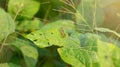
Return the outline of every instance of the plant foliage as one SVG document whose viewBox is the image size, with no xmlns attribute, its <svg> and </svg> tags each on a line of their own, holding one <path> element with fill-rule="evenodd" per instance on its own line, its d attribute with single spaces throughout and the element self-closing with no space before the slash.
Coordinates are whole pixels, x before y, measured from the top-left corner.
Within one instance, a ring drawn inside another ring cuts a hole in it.
<svg viewBox="0 0 120 67">
<path fill-rule="evenodd" d="M 95 0 L 9 0 L 8 3 L 3 3 L 8 4 L 7 9 L 0 6 L 0 67 L 120 67 L 120 63 L 119 65 L 120 59 L 120 36 L 119 31 L 112 30 L 109 28 L 105 28 L 101 25 L 104 24 L 105 15 L 104 12 L 105 7 L 111 3 L 116 2 L 118 1 L 116 0 L 112 0 L 107 4 L 103 4 L 109 0 L 99 0 L 101 1 Z"/>
</svg>

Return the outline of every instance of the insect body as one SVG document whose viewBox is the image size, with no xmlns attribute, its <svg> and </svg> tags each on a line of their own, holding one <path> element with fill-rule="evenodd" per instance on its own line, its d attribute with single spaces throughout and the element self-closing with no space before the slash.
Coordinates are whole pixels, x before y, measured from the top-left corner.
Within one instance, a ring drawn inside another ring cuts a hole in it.
<svg viewBox="0 0 120 67">
<path fill-rule="evenodd" d="M 60 32 L 63 38 L 66 37 L 66 34 L 63 28 L 62 29 L 61 27 Z"/>
</svg>

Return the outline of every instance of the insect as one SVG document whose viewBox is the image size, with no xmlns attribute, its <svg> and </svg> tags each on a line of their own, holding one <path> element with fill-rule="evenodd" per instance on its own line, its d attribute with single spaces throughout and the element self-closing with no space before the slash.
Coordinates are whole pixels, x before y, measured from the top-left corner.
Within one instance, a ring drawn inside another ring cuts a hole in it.
<svg viewBox="0 0 120 67">
<path fill-rule="evenodd" d="M 66 37 L 66 34 L 63 28 L 62 29 L 61 27 L 60 32 L 63 38 Z"/>
</svg>

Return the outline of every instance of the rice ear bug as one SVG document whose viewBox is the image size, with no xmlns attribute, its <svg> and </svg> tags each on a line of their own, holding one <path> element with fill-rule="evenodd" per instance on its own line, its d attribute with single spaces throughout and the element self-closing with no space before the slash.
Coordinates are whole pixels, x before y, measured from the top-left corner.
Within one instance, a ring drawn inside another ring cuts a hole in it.
<svg viewBox="0 0 120 67">
<path fill-rule="evenodd" d="M 62 38 L 66 37 L 66 34 L 63 28 L 60 28 L 60 31 Z"/>
</svg>

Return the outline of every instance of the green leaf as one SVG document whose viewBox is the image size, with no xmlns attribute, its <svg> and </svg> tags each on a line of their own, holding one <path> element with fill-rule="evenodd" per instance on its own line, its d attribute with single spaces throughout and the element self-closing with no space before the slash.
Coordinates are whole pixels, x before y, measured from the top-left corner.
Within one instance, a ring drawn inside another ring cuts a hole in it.
<svg viewBox="0 0 120 67">
<path fill-rule="evenodd" d="M 67 63 L 73 65 L 71 66 L 80 67 L 93 67 L 93 60 L 95 60 L 96 60 L 96 61 L 94 61 L 94 66 L 96 64 L 97 67 L 100 65 L 95 62 L 98 61 L 96 59 L 96 53 L 95 55 L 94 51 L 89 51 L 82 49 L 81 49 L 78 47 L 74 48 L 70 47 L 71 48 L 62 48 L 58 49 L 58 51 L 62 59 Z"/>
<path fill-rule="evenodd" d="M 0 53 L 0 63 L 9 62 L 13 56 L 15 52 L 12 50 L 10 46 L 6 45 L 5 44 L 2 48 L 1 52 Z"/>
<path fill-rule="evenodd" d="M 37 12 L 37 16 L 43 19 L 48 20 L 54 20 L 58 17 L 56 16 L 59 16 L 59 12 L 57 11 L 52 10 L 55 9 L 60 9 L 61 7 L 59 6 L 62 6 L 61 2 L 58 0 L 38 0 L 42 3 L 43 3 L 45 4 L 41 4 L 41 7 L 38 13 Z"/>
<path fill-rule="evenodd" d="M 36 14 L 39 9 L 40 5 L 40 3 L 34 0 L 18 0 L 20 1 L 14 0 L 9 0 L 8 7 L 8 11 L 12 16 L 13 17 L 15 18 L 16 16 L 24 18 L 31 18 Z"/>
<path fill-rule="evenodd" d="M 99 59 L 100 66 L 103 67 L 109 66 L 110 67 L 114 67 L 114 66 L 112 62 L 111 55 L 112 57 L 111 53 L 112 55 L 112 49 L 108 47 L 112 44 L 110 44 L 106 42 L 98 41 L 97 45 L 98 44 L 97 48 L 98 47 L 97 51 L 98 50 L 97 52 Z"/>
<path fill-rule="evenodd" d="M 74 39 L 70 38 L 72 39 L 68 38 L 64 41 L 67 41 L 63 43 L 65 43 L 65 46 L 61 48 L 58 48 L 58 52 L 60 55 L 60 56 L 63 61 L 76 67 L 83 66 L 84 66 L 81 62 L 79 58 L 78 59 L 79 55 L 78 53 L 80 53 L 79 50 L 79 42 L 74 41 Z M 82 56 L 81 54 L 80 56 Z"/>
<path fill-rule="evenodd" d="M 75 31 L 75 22 L 69 20 L 61 19 L 63 20 L 58 20 L 54 22 L 50 23 L 49 23 L 42 28 L 43 29 L 48 30 L 46 29 L 53 28 L 59 28 L 57 29 L 63 28 L 66 32 L 70 34 L 71 33 Z"/>
<path fill-rule="evenodd" d="M 18 23 L 17 30 L 22 31 L 26 31 L 24 32 L 29 31 L 34 31 L 39 29 L 44 25 L 43 22 L 39 21 L 41 20 L 35 19 L 33 20 L 24 20 Z"/>
<path fill-rule="evenodd" d="M 107 42 L 102 41 L 100 36 L 91 34 L 83 34 L 85 35 L 80 36 L 81 46 L 82 47 L 86 50 L 90 51 L 94 51 L 96 55 L 96 59 L 93 54 L 92 58 L 93 57 L 92 61 L 93 59 L 93 61 L 97 60 L 97 64 L 101 67 L 106 67 L 106 66 L 110 67 L 114 67 L 114 65 L 112 59 L 111 60 L 112 56 L 113 50 L 117 48 L 116 47 L 115 44 L 114 44 Z M 95 67 L 99 67 L 97 66 L 95 66 Z M 94 67 L 94 63 L 93 65 Z"/>
<path fill-rule="evenodd" d="M 115 65 L 119 67 L 118 61 L 119 62 L 120 60 L 119 55 L 118 51 L 119 53 L 118 47 L 111 43 L 106 42 L 102 41 L 101 41 L 99 36 L 94 34 L 87 33 L 85 34 L 81 34 L 77 37 L 80 37 L 80 43 L 72 42 L 73 41 L 75 40 L 70 41 L 69 39 L 65 40 L 70 43 L 66 43 L 66 45 L 61 48 L 58 48 L 58 51 L 62 59 L 67 63 L 73 65 L 71 66 L 80 67 L 104 67 L 108 66 L 110 67 L 114 67 L 114 62 L 115 64 Z M 80 44 L 78 45 L 77 45 L 78 43 Z M 115 61 L 112 61 L 113 60 Z"/>
<path fill-rule="evenodd" d="M 43 47 L 41 48 L 51 46 L 53 45 L 62 46 L 65 45 L 63 43 L 64 39 L 68 37 L 68 34 L 72 33 L 75 29 L 75 26 L 73 21 L 67 20 L 58 20 L 58 21 L 50 23 L 44 26 L 44 27 L 37 31 L 33 32 L 27 36 L 27 38 L 34 42 L 34 43 L 40 47 Z"/>
<path fill-rule="evenodd" d="M 0 63 L 0 67 L 19 67 L 21 66 L 11 63 Z"/>
<path fill-rule="evenodd" d="M 59 48 L 58 51 L 62 59 L 66 62 L 76 67 L 92 67 L 96 66 L 99 67 L 97 55 L 96 51 L 95 46 L 97 42 L 98 37 L 97 39 L 96 35 L 88 34 L 82 35 L 84 34 L 81 34 L 77 36 L 78 39 L 81 38 L 78 42 L 75 38 L 75 40 L 71 40 L 71 38 L 69 38 L 70 40 L 66 42 L 69 42 L 65 44 L 67 45 L 62 48 Z M 95 38 L 90 40 L 90 37 L 94 38 L 93 37 Z"/>
<path fill-rule="evenodd" d="M 119 47 L 115 47 L 113 51 L 112 58 L 113 62 L 115 66 L 116 67 L 120 67 L 119 61 L 120 63 L 120 48 Z"/>
<path fill-rule="evenodd" d="M 4 10 L 0 8 L 0 41 L 4 38 L 8 37 L 7 36 L 15 31 L 15 25 L 13 20 L 9 14 L 4 11 Z"/>
<path fill-rule="evenodd" d="M 27 38 L 34 42 L 37 46 L 41 48 L 48 47 L 54 45 L 59 46 L 63 46 L 64 45 L 63 42 L 66 37 L 67 37 L 67 35 L 68 34 L 64 33 L 66 35 L 65 38 L 63 37 L 62 36 L 62 35 L 59 29 L 57 28 L 52 28 L 48 29 L 45 29 L 47 30 L 43 29 L 39 30 L 31 33 L 32 34 L 27 35 Z"/>
<path fill-rule="evenodd" d="M 76 23 L 70 20 L 60 19 L 62 20 L 58 20 L 54 22 L 49 23 L 42 28 L 48 29 L 52 27 L 52 28 L 56 27 L 54 28 L 61 28 L 62 27 L 66 29 L 74 29 L 75 27 L 74 23 Z"/>
<path fill-rule="evenodd" d="M 93 50 L 91 51 L 97 51 L 97 47 L 96 49 L 97 45 L 97 40 L 101 37 L 97 36 L 99 35 L 88 33 L 84 34 L 81 34 L 79 40 L 80 38 L 80 44 L 81 42 L 80 46 L 87 50 L 91 50 L 89 51 Z"/>
<path fill-rule="evenodd" d="M 17 48 L 21 51 L 24 58 L 25 62 L 27 66 L 28 67 L 35 67 L 35 66 L 37 62 L 38 57 L 38 53 L 37 49 L 33 46 L 32 47 L 33 44 L 29 42 L 30 41 L 23 39 L 25 38 L 14 38 L 12 42 L 8 43 L 11 45 Z M 12 36 L 11 38 L 13 38 Z"/>
</svg>

